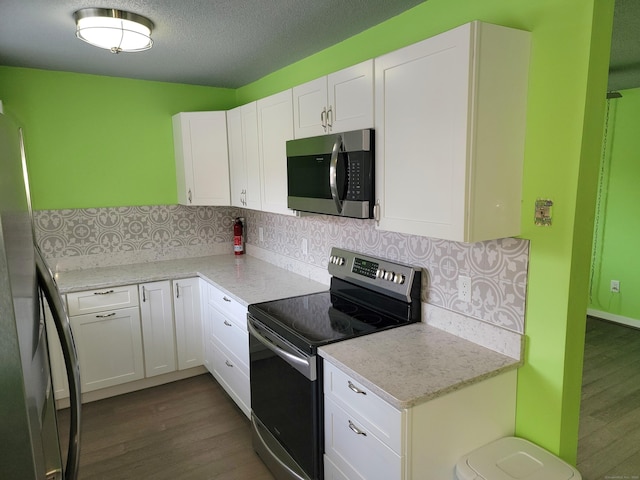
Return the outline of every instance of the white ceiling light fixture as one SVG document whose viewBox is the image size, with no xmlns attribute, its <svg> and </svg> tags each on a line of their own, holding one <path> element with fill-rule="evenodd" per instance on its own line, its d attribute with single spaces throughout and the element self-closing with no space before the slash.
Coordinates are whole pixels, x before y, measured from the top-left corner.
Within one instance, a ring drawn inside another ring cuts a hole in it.
<svg viewBox="0 0 640 480">
<path fill-rule="evenodd" d="M 74 12 L 73 16 L 76 22 L 76 34 L 77 38 L 97 47 L 109 50 L 113 53 L 143 51 L 151 48 L 153 42 L 150 36 L 154 26 L 150 20 L 138 14 L 115 9 L 95 8 L 86 8 Z"/>
</svg>

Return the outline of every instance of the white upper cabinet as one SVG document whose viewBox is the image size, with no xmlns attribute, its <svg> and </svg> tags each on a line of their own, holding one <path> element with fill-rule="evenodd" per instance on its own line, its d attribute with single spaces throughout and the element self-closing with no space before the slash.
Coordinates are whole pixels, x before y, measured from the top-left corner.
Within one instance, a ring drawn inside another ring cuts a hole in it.
<svg viewBox="0 0 640 480">
<path fill-rule="evenodd" d="M 374 82 L 373 59 L 364 62 L 298 86 L 293 88 L 294 126 L 295 138 L 301 138 L 321 135 L 333 132 L 341 132 L 373 127 L 374 122 L 373 91 Z"/>
<path fill-rule="evenodd" d="M 293 139 L 293 118 L 292 93 L 290 89 L 257 101 L 259 151 L 261 186 L 261 202 L 263 211 L 275 213 L 293 215 L 293 211 L 287 208 L 287 170 L 286 141 Z"/>
<path fill-rule="evenodd" d="M 530 39 L 530 33 L 476 21 L 375 59 L 376 137 L 376 178 L 377 216 L 380 229 L 456 241 L 472 242 L 518 235 L 520 231 L 521 196 Z"/>
<path fill-rule="evenodd" d="M 178 202 L 184 205 L 197 205 L 226 206 L 230 205 L 229 168 L 227 144 L 226 111 L 218 112 L 183 112 L 172 116 L 173 124 Z"/>
<path fill-rule="evenodd" d="M 258 127 L 256 102 L 252 102 L 246 105 L 236 108 L 227 112 L 227 123 L 231 192 L 231 205 L 258 210 L 261 210 L 260 185 L 260 166 L 258 150 Z"/>
</svg>

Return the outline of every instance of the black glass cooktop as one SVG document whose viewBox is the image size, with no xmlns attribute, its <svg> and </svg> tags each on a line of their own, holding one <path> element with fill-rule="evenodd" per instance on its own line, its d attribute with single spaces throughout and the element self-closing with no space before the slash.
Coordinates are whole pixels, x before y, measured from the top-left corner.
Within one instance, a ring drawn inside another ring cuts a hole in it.
<svg viewBox="0 0 640 480">
<path fill-rule="evenodd" d="M 399 326 L 418 321 L 409 305 L 379 294 L 353 286 L 338 279 L 332 279 L 332 287 L 329 291 L 249 305 L 249 314 L 303 351 L 314 353 L 318 346 Z"/>
</svg>

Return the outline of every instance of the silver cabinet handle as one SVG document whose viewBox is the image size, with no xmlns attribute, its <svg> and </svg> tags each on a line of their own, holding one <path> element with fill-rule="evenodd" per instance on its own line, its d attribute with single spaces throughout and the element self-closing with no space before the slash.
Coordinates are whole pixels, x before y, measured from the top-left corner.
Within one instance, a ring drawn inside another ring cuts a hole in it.
<svg viewBox="0 0 640 480">
<path fill-rule="evenodd" d="M 179 283 L 177 283 L 175 284 L 176 288 L 176 298 L 179 298 L 180 296 L 180 290 Z"/>
<path fill-rule="evenodd" d="M 189 203 L 192 203 L 192 193 L 190 188 L 188 191 L 188 197 Z"/>
<path fill-rule="evenodd" d="M 142 286 L 142 299 L 143 303 L 146 302 L 146 290 L 144 286 Z"/>
<path fill-rule="evenodd" d="M 361 394 L 365 395 L 367 394 L 366 391 L 362 390 L 356 386 L 350 381 L 348 381 L 348 388 L 357 394 Z"/>
<path fill-rule="evenodd" d="M 329 129 L 331 129 L 333 125 L 333 113 L 332 106 L 329 106 L 327 113 L 327 125 Z"/>
<path fill-rule="evenodd" d="M 361 430 L 353 424 L 354 423 L 350 420 L 348 420 L 349 425 L 348 425 L 351 430 L 358 435 L 367 436 L 367 433 Z"/>
<path fill-rule="evenodd" d="M 326 110 L 326 106 L 322 111 L 321 114 L 320 119 L 321 117 L 321 125 L 326 132 L 327 127 L 326 114 L 327 114 Z"/>
<path fill-rule="evenodd" d="M 96 315 L 96 318 L 105 318 L 114 316 L 117 314 L 114 312 L 107 314 Z"/>
<path fill-rule="evenodd" d="M 233 327 L 231 326 L 233 325 L 226 320 L 223 321 L 224 325 L 225 325 L 229 327 Z"/>
<path fill-rule="evenodd" d="M 231 302 L 231 300 L 225 296 L 223 296 L 223 300 L 226 302 Z"/>
<path fill-rule="evenodd" d="M 110 290 L 109 290 L 101 292 L 95 292 L 92 294 L 97 295 L 105 295 L 109 294 L 114 293 L 114 290 L 112 289 Z"/>
<path fill-rule="evenodd" d="M 232 364 L 227 360 L 225 360 L 225 365 L 228 367 L 233 368 L 233 364 Z"/>
</svg>

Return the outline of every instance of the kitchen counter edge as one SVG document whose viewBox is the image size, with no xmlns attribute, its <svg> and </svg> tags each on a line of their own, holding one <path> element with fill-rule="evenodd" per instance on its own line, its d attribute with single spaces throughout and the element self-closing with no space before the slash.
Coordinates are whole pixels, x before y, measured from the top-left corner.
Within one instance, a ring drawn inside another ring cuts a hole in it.
<svg viewBox="0 0 640 480">
<path fill-rule="evenodd" d="M 319 355 L 368 389 L 399 410 L 407 409 L 481 381 L 522 366 L 523 361 L 499 353 L 424 323 L 418 323 L 323 346 L 319 350 Z"/>
</svg>

